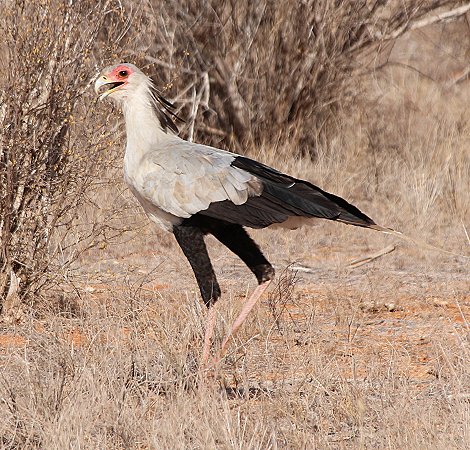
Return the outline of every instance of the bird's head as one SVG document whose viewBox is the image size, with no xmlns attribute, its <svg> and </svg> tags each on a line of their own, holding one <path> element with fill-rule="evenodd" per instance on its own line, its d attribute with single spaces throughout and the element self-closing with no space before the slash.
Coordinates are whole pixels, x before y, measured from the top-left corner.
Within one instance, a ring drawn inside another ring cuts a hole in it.
<svg viewBox="0 0 470 450">
<path fill-rule="evenodd" d="M 176 115 L 174 105 L 164 98 L 155 86 L 151 78 L 147 76 L 138 68 L 134 65 L 129 63 L 120 63 L 103 69 L 101 73 L 95 82 L 95 90 L 101 100 L 107 97 L 111 98 L 123 107 L 124 111 L 131 117 L 136 106 L 142 111 L 151 111 L 147 118 L 155 117 L 158 121 L 159 125 L 163 131 L 171 130 L 174 134 L 178 134 L 178 128 L 175 121 L 183 121 Z"/>
<path fill-rule="evenodd" d="M 111 98 L 119 102 L 123 101 L 130 95 L 136 92 L 141 85 L 147 83 L 148 79 L 135 65 L 128 63 L 121 63 L 105 68 L 95 82 L 95 90 L 101 100 L 109 96 Z"/>
</svg>

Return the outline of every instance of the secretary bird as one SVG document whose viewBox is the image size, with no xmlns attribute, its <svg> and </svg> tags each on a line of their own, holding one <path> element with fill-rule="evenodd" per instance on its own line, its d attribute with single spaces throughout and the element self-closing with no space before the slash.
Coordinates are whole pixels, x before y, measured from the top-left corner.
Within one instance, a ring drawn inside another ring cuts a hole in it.
<svg viewBox="0 0 470 450">
<path fill-rule="evenodd" d="M 230 341 L 274 277 L 274 270 L 257 245 L 250 237 L 244 227 L 259 229 L 276 224 L 291 229 L 296 228 L 315 217 L 383 231 L 373 220 L 342 198 L 327 192 L 306 181 L 289 176 L 251 159 L 223 150 L 187 141 L 177 136 L 176 116 L 173 105 L 161 95 L 150 78 L 133 64 L 121 63 L 104 69 L 95 83 L 95 90 L 101 100 L 109 96 L 122 108 L 125 118 L 127 141 L 124 162 L 124 178 L 150 219 L 165 230 L 172 232 L 193 270 L 204 302 L 208 309 L 208 314 L 201 360 L 202 365 L 207 364 L 216 320 L 215 304 L 222 294 L 204 242 L 204 235 L 211 234 L 238 256 L 255 275 L 259 285 L 245 304 L 218 352 L 218 361 L 222 358 Z"/>
</svg>

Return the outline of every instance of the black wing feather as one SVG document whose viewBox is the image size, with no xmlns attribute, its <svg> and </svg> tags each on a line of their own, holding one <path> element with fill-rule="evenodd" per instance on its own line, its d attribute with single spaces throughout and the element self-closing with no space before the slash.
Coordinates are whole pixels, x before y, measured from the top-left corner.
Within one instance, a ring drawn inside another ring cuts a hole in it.
<svg viewBox="0 0 470 450">
<path fill-rule="evenodd" d="M 276 223 L 282 223 L 290 217 L 323 218 L 363 227 L 374 227 L 375 222 L 353 205 L 340 197 L 329 193 L 306 181 L 289 176 L 258 162 L 238 155 L 234 160 L 231 165 L 255 175 L 263 184 L 263 193 L 257 197 L 250 197 L 243 205 L 236 205 L 228 200 L 211 204 L 207 210 L 199 212 L 200 214 L 224 220 L 253 228 L 263 228 Z"/>
</svg>

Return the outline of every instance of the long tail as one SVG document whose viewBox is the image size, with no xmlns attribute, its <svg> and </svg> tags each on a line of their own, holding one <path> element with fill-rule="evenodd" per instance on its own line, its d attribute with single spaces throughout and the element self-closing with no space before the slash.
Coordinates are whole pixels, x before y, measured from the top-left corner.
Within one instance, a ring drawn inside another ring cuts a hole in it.
<svg viewBox="0 0 470 450">
<path fill-rule="evenodd" d="M 470 256 L 457 253 L 449 251 L 444 249 L 430 244 L 420 239 L 410 237 L 401 232 L 395 230 L 391 228 L 382 227 L 382 226 L 376 224 L 369 227 L 369 228 L 388 234 L 398 237 L 400 239 L 413 244 L 419 247 L 435 251 L 452 256 L 466 259 L 470 259 Z"/>
<path fill-rule="evenodd" d="M 288 226 L 288 218 L 308 219 L 316 217 L 371 229 L 395 236 L 416 246 L 458 257 L 469 259 L 469 256 L 459 254 L 431 245 L 421 240 L 410 237 L 396 230 L 378 225 L 374 221 L 355 206 L 340 197 L 325 191 L 309 182 L 292 177 L 251 159 L 239 156 L 232 162 L 232 166 L 242 169 L 256 176 L 263 183 L 263 193 L 258 197 L 250 197 L 246 203 L 239 206 L 229 202 L 214 203 L 204 214 L 254 228 L 262 228 L 275 224 Z"/>
<path fill-rule="evenodd" d="M 237 207 L 239 220 L 243 216 L 245 220 L 250 219 L 250 223 L 242 223 L 246 225 L 261 228 L 276 223 L 282 223 L 291 217 L 306 218 L 320 218 L 337 221 L 357 226 L 371 228 L 376 225 L 374 221 L 356 207 L 340 197 L 325 191 L 309 182 L 289 176 L 251 159 L 239 156 L 231 164 L 256 176 L 263 186 L 263 191 L 259 197 L 251 197 L 245 204 Z M 233 209 L 224 204 L 224 209 L 228 213 L 227 209 Z"/>
</svg>

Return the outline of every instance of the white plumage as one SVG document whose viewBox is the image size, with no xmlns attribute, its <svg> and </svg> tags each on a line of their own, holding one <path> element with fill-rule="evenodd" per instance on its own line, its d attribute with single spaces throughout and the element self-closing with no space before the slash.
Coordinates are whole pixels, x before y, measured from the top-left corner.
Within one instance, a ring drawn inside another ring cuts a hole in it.
<svg viewBox="0 0 470 450">
<path fill-rule="evenodd" d="M 229 200 L 237 205 L 245 203 L 249 196 L 261 195 L 262 187 L 254 175 L 230 165 L 238 155 L 210 147 L 185 141 L 168 130 L 164 132 L 154 102 L 150 96 L 151 80 L 136 67 L 128 64 L 134 71 L 133 75 L 136 86 L 131 96 L 128 91 L 122 95 L 117 90 L 114 96 L 123 107 L 126 123 L 127 142 L 124 160 L 124 178 L 150 218 L 160 226 L 171 232 L 174 224 L 180 224 L 182 220 L 208 208 L 211 203 Z M 100 78 L 97 82 L 97 89 L 104 85 Z M 103 72 L 111 71 L 110 67 Z"/>
</svg>

